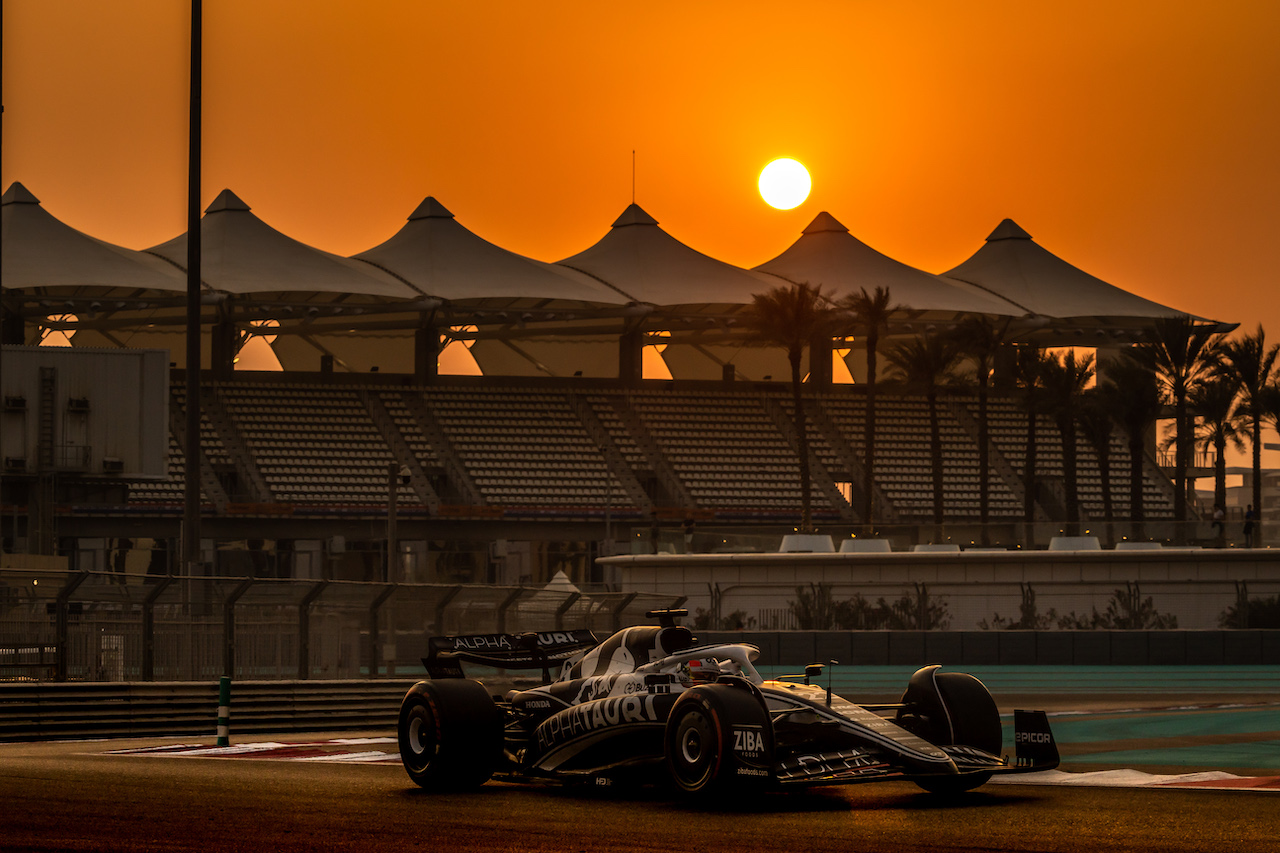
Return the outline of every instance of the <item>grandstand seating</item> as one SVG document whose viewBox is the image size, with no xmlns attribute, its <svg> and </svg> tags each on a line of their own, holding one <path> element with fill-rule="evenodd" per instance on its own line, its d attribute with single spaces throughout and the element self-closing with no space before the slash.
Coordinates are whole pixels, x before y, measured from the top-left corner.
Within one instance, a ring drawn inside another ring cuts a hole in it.
<svg viewBox="0 0 1280 853">
<path fill-rule="evenodd" d="M 625 502 L 625 488 L 610 471 L 601 448 L 595 444 L 564 391 L 548 392 L 535 389 L 433 387 L 412 392 L 422 394 L 449 438 L 457 457 L 470 473 L 486 504 L 498 506 L 603 506 L 607 500 Z"/>
<path fill-rule="evenodd" d="M 389 466 L 407 451 L 444 491 L 442 503 L 468 503 L 515 513 L 596 514 L 605 509 L 646 514 L 652 507 L 635 500 L 647 487 L 655 505 L 727 520 L 794 517 L 801 506 L 795 438 L 775 416 L 793 417 L 791 395 L 785 385 L 732 388 L 649 384 L 636 390 L 602 384 L 551 383 L 511 386 L 443 381 L 426 387 L 380 381 L 328 383 L 242 380 L 217 383 L 213 389 L 240 446 L 228 448 L 207 418 L 202 419 L 201 443 L 210 465 L 258 471 L 269 492 L 260 499 L 290 507 L 294 515 L 322 514 L 336 509 L 375 516 L 386 511 Z M 901 522 L 927 522 L 932 516 L 929 422 L 925 397 L 884 390 L 877 396 L 877 484 Z M 861 389 L 836 387 L 809 396 L 813 412 L 809 433 L 816 473 L 836 483 L 859 481 L 866 406 Z M 972 521 L 978 518 L 977 400 L 968 395 L 943 395 L 938 405 L 944 457 L 944 512 L 948 521 Z M 1014 400 L 993 395 L 989 407 L 993 456 L 989 481 L 991 521 L 1020 520 L 1026 417 Z M 133 483 L 129 499 L 139 511 L 180 505 L 183 456 L 179 440 L 170 439 L 170 482 Z M 1102 517 L 1101 478 L 1094 450 L 1080 439 L 1078 451 L 1081 506 L 1088 519 Z M 1037 472 L 1048 483 L 1062 476 L 1061 440 L 1053 422 L 1039 420 Z M 1129 459 L 1126 443 L 1117 431 L 1111 444 L 1112 488 L 1116 516 L 1127 516 Z M 1172 516 L 1170 492 L 1154 464 L 1148 464 L 1144 495 L 1147 518 Z M 851 511 L 835 504 L 840 495 L 814 487 L 811 504 L 818 518 Z M 422 491 L 402 482 L 396 497 L 404 511 L 423 510 Z M 185 409 L 184 390 L 175 384 L 171 398 L 176 413 Z M 450 471 L 469 481 L 468 489 L 447 490 Z"/>
</svg>

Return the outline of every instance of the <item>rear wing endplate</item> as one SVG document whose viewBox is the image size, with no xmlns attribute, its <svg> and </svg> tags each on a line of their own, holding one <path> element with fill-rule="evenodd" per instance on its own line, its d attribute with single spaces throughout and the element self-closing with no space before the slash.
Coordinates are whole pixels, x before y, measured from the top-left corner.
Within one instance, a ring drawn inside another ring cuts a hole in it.
<svg viewBox="0 0 1280 853">
<path fill-rule="evenodd" d="M 421 659 L 431 678 L 463 678 L 462 661 L 503 669 L 542 669 L 544 682 L 550 682 L 550 668 L 574 657 L 581 652 L 599 643 L 592 631 L 579 629 L 575 630 L 516 634 L 489 634 L 431 637 L 428 641 L 428 656 Z"/>
<path fill-rule="evenodd" d="M 1060 761 L 1057 746 L 1044 711 L 1014 710 L 1014 721 L 1016 764 L 1019 769 L 1049 770 L 1057 767 Z"/>
</svg>

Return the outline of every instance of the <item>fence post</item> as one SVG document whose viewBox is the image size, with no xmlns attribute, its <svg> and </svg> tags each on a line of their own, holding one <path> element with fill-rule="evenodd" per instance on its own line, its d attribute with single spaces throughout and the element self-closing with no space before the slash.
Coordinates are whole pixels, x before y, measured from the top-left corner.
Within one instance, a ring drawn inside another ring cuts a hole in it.
<svg viewBox="0 0 1280 853">
<path fill-rule="evenodd" d="M 461 593 L 464 588 L 460 585 L 452 587 L 446 592 L 442 596 L 440 600 L 437 604 L 433 629 L 434 634 L 439 635 L 443 635 L 447 633 L 445 629 L 445 612 L 447 607 L 457 595 Z"/>
<path fill-rule="evenodd" d="M 231 679 L 225 675 L 220 678 L 219 685 L 219 703 L 217 721 L 217 746 L 229 746 L 230 695 Z"/>
<path fill-rule="evenodd" d="M 173 580 L 173 576 L 166 576 L 158 578 L 153 587 L 144 599 L 142 611 L 142 632 L 143 636 L 142 679 L 149 682 L 154 680 L 155 656 L 155 621 L 154 610 L 156 602 L 160 596 Z"/>
<path fill-rule="evenodd" d="M 555 629 L 558 631 L 564 630 L 564 617 L 567 612 L 581 597 L 581 593 L 574 592 L 569 594 L 564 602 L 557 608 L 555 618 Z"/>
<path fill-rule="evenodd" d="M 317 600 L 331 582 L 322 580 L 311 588 L 304 596 L 298 606 L 298 666 L 297 677 L 301 680 L 308 679 L 310 674 L 310 606 Z"/>
<path fill-rule="evenodd" d="M 379 611 L 384 602 L 397 591 L 397 584 L 391 584 L 371 602 L 369 610 L 368 645 L 368 655 L 369 677 L 374 678 L 378 677 L 379 666 L 378 642 L 379 634 Z"/>
<path fill-rule="evenodd" d="M 511 605 L 517 601 L 525 592 L 527 588 L 521 587 L 517 587 L 498 605 L 497 616 L 497 624 L 496 629 L 497 633 L 506 633 L 507 629 L 507 622 L 506 618 L 507 612 Z"/>
<path fill-rule="evenodd" d="M 233 676 L 235 664 L 235 607 L 238 600 L 254 582 L 252 578 L 246 578 L 233 590 L 224 603 L 224 676 Z"/>
<path fill-rule="evenodd" d="M 623 596 L 616 607 L 613 608 L 612 614 L 612 630 L 616 632 L 621 630 L 622 615 L 625 610 L 639 594 L 636 592 L 631 592 Z"/>
<path fill-rule="evenodd" d="M 57 651 L 55 680 L 64 683 L 67 679 L 67 662 L 69 643 L 69 601 L 72 594 L 89 576 L 88 572 L 81 571 L 69 578 L 67 583 L 58 593 L 56 601 L 56 615 Z"/>
</svg>

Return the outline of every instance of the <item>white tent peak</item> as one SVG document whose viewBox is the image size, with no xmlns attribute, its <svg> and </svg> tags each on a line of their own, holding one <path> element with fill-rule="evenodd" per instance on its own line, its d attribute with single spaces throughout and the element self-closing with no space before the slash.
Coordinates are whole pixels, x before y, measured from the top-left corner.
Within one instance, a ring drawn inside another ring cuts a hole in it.
<svg viewBox="0 0 1280 853">
<path fill-rule="evenodd" d="M 860 240 L 833 217 L 824 212 L 818 215 L 790 247 L 773 259 L 755 267 L 756 271 L 772 274 L 790 282 L 804 282 L 825 288 L 828 293 L 838 297 L 883 287 L 891 291 L 894 303 L 920 311 L 940 312 L 940 318 L 949 319 L 958 313 L 979 313 L 999 316 L 1020 315 L 1025 312 L 1005 299 L 998 299 L 974 286 L 945 280 L 886 256 Z"/>
<path fill-rule="evenodd" d="M 390 273 L 431 296 L 476 307 L 480 304 L 495 310 L 525 307 L 545 306 L 546 300 L 567 300 L 579 303 L 617 304 L 625 301 L 621 295 L 583 274 L 560 268 L 508 251 L 473 233 L 433 197 L 425 198 L 395 234 L 378 245 L 352 256 Z"/>
<path fill-rule="evenodd" d="M 828 212 L 824 211 L 819 213 L 801 233 L 808 234 L 826 232 L 848 232 L 848 228 Z"/>
<path fill-rule="evenodd" d="M 202 280 L 211 289 L 240 294 L 309 294 L 341 294 L 344 301 L 377 301 L 381 299 L 410 299 L 422 294 L 386 272 L 363 262 L 342 257 L 305 244 L 278 231 L 263 221 L 229 189 L 221 192 L 200 221 Z M 188 233 L 145 250 L 167 260 L 181 269 L 186 270 Z"/>
<path fill-rule="evenodd" d="M 40 204 L 40 200 L 36 197 L 19 182 L 14 181 L 0 199 L 0 204 L 6 205 L 15 203 L 24 204 Z"/>
<path fill-rule="evenodd" d="M 434 218 L 445 218 L 450 219 L 455 218 L 453 213 L 432 196 L 427 196 L 420 204 L 408 217 L 409 221 Z"/>
<path fill-rule="evenodd" d="M 1032 240 L 1031 235 L 1010 218 L 1005 218 L 985 240 L 988 242 L 1011 239 L 1015 239 Z"/>
<path fill-rule="evenodd" d="M 250 211 L 251 208 L 233 192 L 229 189 L 224 189 L 206 209 L 204 213 L 210 213 L 229 210 Z"/>
<path fill-rule="evenodd" d="M 1057 319 L 1078 319 L 1097 329 L 1113 324 L 1121 327 L 1159 317 L 1177 316 L 1182 312 L 1136 295 L 1095 277 L 1057 256 L 1032 239 L 1028 233 L 1010 219 L 1004 219 L 974 254 L 957 266 L 942 274 L 945 278 L 962 281 L 1021 306 L 1028 313 Z"/>
<path fill-rule="evenodd" d="M 553 576 L 543 589 L 550 591 L 566 593 L 577 593 L 581 590 L 574 584 L 563 570 L 559 570 Z"/>
<path fill-rule="evenodd" d="M 739 306 L 749 303 L 753 293 L 784 283 L 774 276 L 755 273 L 710 257 L 684 244 L 666 232 L 639 206 L 632 203 L 602 238 L 590 247 L 557 263 L 588 275 L 612 288 L 628 301 L 666 306 Z"/>
<path fill-rule="evenodd" d="M 655 226 L 659 223 L 637 204 L 632 202 L 624 211 L 613 223 L 611 227 L 616 228 L 633 225 L 646 225 Z"/>
<path fill-rule="evenodd" d="M 2 196 L 4 247 L 4 289 L 8 291 L 40 288 L 43 294 L 54 292 L 76 298 L 83 296 L 101 298 L 103 292 L 134 295 L 141 290 L 182 292 L 186 285 L 184 277 L 167 261 L 92 237 L 66 224 L 52 214 L 20 183 L 14 182 Z"/>
</svg>

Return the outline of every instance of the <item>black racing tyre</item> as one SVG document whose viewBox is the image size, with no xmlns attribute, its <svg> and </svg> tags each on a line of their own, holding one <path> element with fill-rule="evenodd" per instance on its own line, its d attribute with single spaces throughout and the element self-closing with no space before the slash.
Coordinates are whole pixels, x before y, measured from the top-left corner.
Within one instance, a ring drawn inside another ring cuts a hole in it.
<svg viewBox="0 0 1280 853">
<path fill-rule="evenodd" d="M 998 707 L 982 681 L 966 673 L 939 673 L 936 677 L 938 687 L 950 716 L 954 744 L 976 747 L 994 755 L 1001 755 L 1003 736 Z"/>
<path fill-rule="evenodd" d="M 672 709 L 665 729 L 665 758 L 670 779 L 677 790 L 689 795 L 708 797 L 745 793 L 764 788 L 772 777 L 773 743 L 772 722 L 762 702 L 753 691 L 743 687 L 720 685 L 703 685 L 683 693 Z"/>
<path fill-rule="evenodd" d="M 961 745 L 975 747 L 996 756 L 1001 754 L 1003 738 L 998 707 L 983 683 L 969 674 L 932 672 L 922 670 L 914 676 L 902 700 L 909 710 L 899 716 L 899 723 L 930 742 L 940 746 Z M 913 778 L 920 787 L 932 793 L 957 794 L 979 787 L 990 779 L 991 773 L 978 772 L 955 775 L 922 776 Z"/>
<path fill-rule="evenodd" d="M 503 747 L 503 724 L 501 712 L 480 682 L 459 679 L 443 679 L 418 683 L 408 691 L 401 705 L 397 730 L 400 754 L 407 773 L 416 784 L 429 790 L 448 791 L 468 790 L 484 784 L 499 766 Z"/>
<path fill-rule="evenodd" d="M 998 707 L 985 686 L 976 677 L 963 673 L 937 673 L 938 666 L 931 666 L 915 672 L 902 698 L 903 709 L 898 713 L 897 723 L 928 741 L 939 746 L 961 745 L 972 746 L 996 755 L 1000 754 L 1003 738 Z"/>
</svg>

